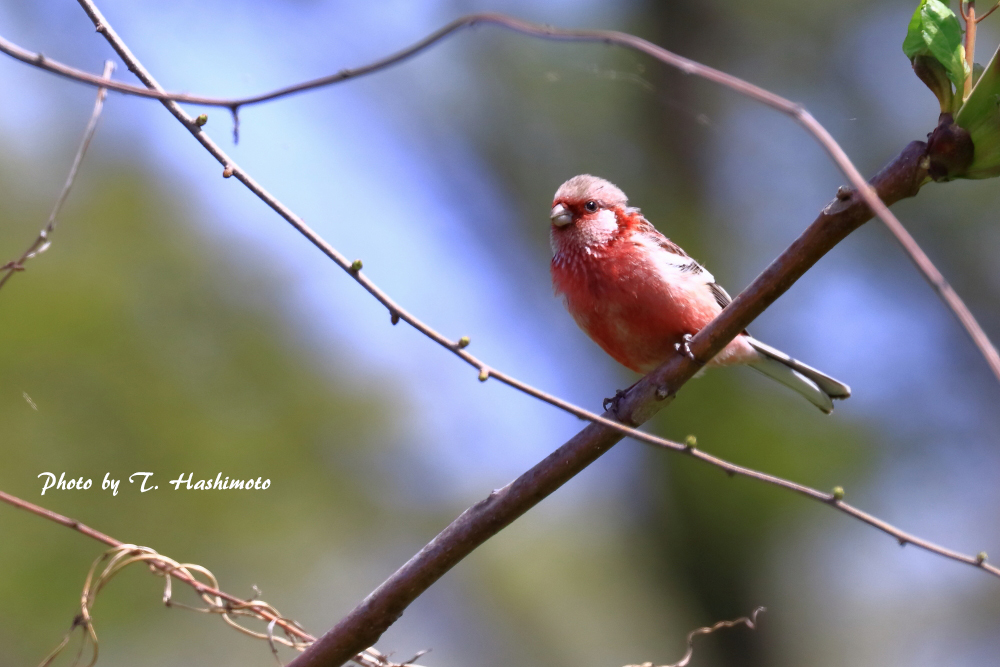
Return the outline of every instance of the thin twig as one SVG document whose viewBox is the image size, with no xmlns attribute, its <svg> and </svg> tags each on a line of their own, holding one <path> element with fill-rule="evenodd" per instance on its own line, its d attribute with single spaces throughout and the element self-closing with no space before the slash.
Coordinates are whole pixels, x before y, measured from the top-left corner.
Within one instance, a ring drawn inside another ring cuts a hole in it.
<svg viewBox="0 0 1000 667">
<path fill-rule="evenodd" d="M 1000 7 L 1000 1 L 984 14 L 980 16 L 975 20 L 977 24 L 981 22 L 991 15 L 995 11 Z"/>
<path fill-rule="evenodd" d="M 0 490 L 0 501 L 77 531 L 86 536 L 112 547 L 121 546 L 121 542 L 76 520 L 67 517 Z"/>
<path fill-rule="evenodd" d="M 1000 568 L 985 562 L 985 557 L 966 555 L 933 543 L 901 530 L 893 525 L 843 501 L 843 490 L 839 489 L 833 493 L 823 492 L 810 487 L 731 463 L 692 447 L 685 447 L 683 452 L 696 459 L 721 469 L 731 475 L 738 475 L 786 489 L 820 502 L 828 504 L 847 515 L 871 526 L 893 537 L 902 546 L 909 544 L 947 558 L 983 569 L 994 576 L 1000 578 Z M 669 448 L 676 451 L 674 447 Z"/>
<path fill-rule="evenodd" d="M 107 85 L 120 92 L 159 99 L 164 102 L 180 102 L 229 108 L 236 119 L 239 107 L 265 102 L 370 74 L 400 63 L 426 49 L 459 30 L 481 24 L 498 26 L 532 37 L 555 40 L 597 42 L 617 45 L 644 53 L 682 71 L 722 85 L 789 115 L 807 130 L 822 146 L 880 219 L 884 222 L 932 287 L 953 313 L 983 356 L 996 378 L 1000 381 L 1000 355 L 968 308 L 886 206 L 868 191 L 863 178 L 840 147 L 827 132 L 802 106 L 726 73 L 677 55 L 638 37 L 617 31 L 597 30 L 570 30 L 532 23 L 497 13 L 478 13 L 459 18 L 403 50 L 369 64 L 250 97 L 227 99 L 168 93 L 140 77 L 149 89 L 115 83 Z M 95 76 L 22 49 L 0 37 L 0 51 L 31 65 L 95 86 Z M 95 6 L 92 15 L 98 32 L 104 32 L 106 21 L 94 19 Z M 184 123 L 190 127 L 190 118 L 185 115 Z M 229 164 L 216 155 L 225 166 Z"/>
<path fill-rule="evenodd" d="M 48 249 L 51 242 L 49 238 L 55 227 L 58 215 L 69 194 L 80 166 L 94 134 L 101 114 L 108 89 L 101 87 L 98 91 L 93 110 L 63 187 L 52 209 L 46 225 L 32 244 L 19 258 L 0 267 L 0 272 L 5 272 L 0 279 L 0 289 L 16 271 L 23 271 L 25 262 Z M 115 68 L 113 61 L 106 61 L 104 67 L 102 78 L 108 80 Z"/>
<path fill-rule="evenodd" d="M 967 306 L 915 240 L 896 217 L 882 217 L 883 222 L 906 252 L 911 260 L 926 280 L 948 306 L 980 352 L 995 376 L 1000 380 L 1000 355 Z"/>
</svg>

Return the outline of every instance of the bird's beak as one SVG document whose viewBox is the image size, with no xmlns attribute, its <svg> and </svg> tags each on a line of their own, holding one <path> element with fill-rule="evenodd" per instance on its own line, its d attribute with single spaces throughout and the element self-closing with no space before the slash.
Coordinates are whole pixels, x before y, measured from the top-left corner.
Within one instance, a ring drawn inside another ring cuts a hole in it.
<svg viewBox="0 0 1000 667">
<path fill-rule="evenodd" d="M 552 208 L 550 217 L 553 224 L 558 227 L 562 227 L 572 222 L 572 213 L 562 204 L 557 204 Z"/>
</svg>

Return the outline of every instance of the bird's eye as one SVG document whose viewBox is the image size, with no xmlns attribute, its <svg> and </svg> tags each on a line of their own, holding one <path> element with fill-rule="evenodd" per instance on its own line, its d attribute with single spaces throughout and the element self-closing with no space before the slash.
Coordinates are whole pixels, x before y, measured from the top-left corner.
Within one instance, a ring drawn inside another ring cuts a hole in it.
<svg viewBox="0 0 1000 667">
<path fill-rule="evenodd" d="M 596 201 L 590 200 L 585 203 L 584 208 L 589 212 L 594 212 L 598 210 L 598 205 Z"/>
</svg>

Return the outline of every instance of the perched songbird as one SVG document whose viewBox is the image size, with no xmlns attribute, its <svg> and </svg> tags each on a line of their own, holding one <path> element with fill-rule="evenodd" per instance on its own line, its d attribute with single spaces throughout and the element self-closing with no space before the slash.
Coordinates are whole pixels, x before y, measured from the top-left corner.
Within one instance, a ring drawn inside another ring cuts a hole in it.
<svg viewBox="0 0 1000 667">
<path fill-rule="evenodd" d="M 589 175 L 579 175 L 565 182 L 556 192 L 551 213 L 550 241 L 554 255 L 551 264 L 552 285 L 579 326 L 614 359 L 635 372 L 647 373 L 686 347 L 686 341 L 704 327 L 732 300 L 709 272 L 651 225 L 637 208 L 627 206 L 627 198 L 621 190 L 608 181 Z M 745 364 L 802 394 L 805 398 L 828 414 L 833 408 L 832 400 L 850 397 L 850 387 L 757 340 L 744 331 L 706 364 L 710 366 Z"/>
</svg>

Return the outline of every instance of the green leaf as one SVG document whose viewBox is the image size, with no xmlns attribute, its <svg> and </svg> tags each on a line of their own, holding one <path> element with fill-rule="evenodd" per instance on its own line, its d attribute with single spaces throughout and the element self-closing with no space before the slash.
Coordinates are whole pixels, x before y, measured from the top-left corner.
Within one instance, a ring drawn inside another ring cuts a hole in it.
<svg viewBox="0 0 1000 667">
<path fill-rule="evenodd" d="M 912 61 L 916 56 L 929 55 L 939 62 L 945 69 L 949 78 L 960 91 L 963 86 L 965 79 L 969 72 L 962 43 L 963 31 L 956 16 L 947 3 L 940 0 L 921 0 L 909 24 L 907 34 L 903 44 L 903 51 Z"/>
<path fill-rule="evenodd" d="M 1000 175 L 1000 50 L 998 50 L 984 70 L 968 98 L 955 117 L 955 123 L 969 132 L 974 148 L 974 159 L 963 178 L 988 178 Z"/>
</svg>

